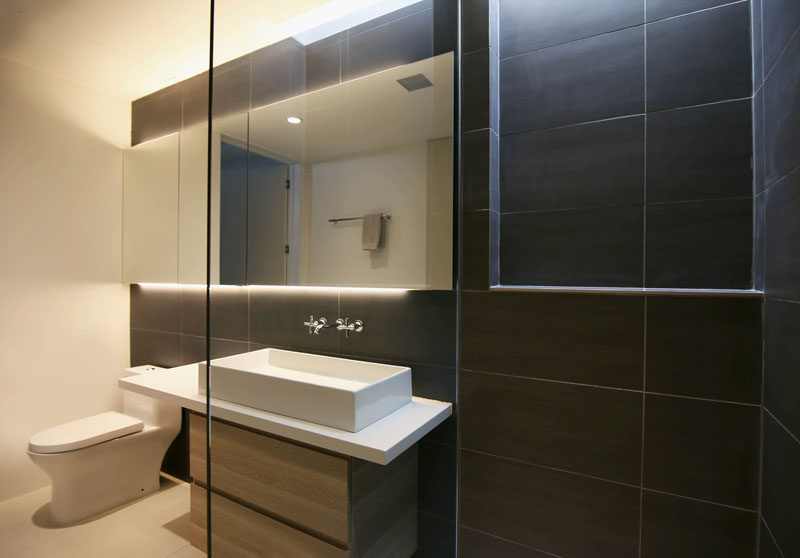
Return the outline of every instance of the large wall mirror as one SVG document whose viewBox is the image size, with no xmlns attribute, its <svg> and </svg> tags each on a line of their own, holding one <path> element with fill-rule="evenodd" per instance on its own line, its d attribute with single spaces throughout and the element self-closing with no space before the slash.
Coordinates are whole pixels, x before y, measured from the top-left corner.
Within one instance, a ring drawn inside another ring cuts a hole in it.
<svg viewBox="0 0 800 558">
<path fill-rule="evenodd" d="M 452 289 L 453 279 L 453 140 L 454 58 L 452 52 L 397 66 L 212 121 L 211 283 L 215 284 L 392 287 L 416 289 Z M 207 126 L 203 124 L 137 145 L 125 154 L 125 279 L 131 282 L 205 283 Z"/>
</svg>

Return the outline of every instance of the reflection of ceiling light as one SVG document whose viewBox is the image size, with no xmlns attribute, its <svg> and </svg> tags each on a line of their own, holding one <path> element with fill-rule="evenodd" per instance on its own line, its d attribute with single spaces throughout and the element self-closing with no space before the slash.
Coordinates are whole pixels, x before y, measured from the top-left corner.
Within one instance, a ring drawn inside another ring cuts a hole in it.
<svg viewBox="0 0 800 558">
<path fill-rule="evenodd" d="M 300 124 L 302 121 L 302 119 L 298 117 L 294 116 L 290 116 L 286 119 L 288 123 L 293 124 Z"/>
</svg>

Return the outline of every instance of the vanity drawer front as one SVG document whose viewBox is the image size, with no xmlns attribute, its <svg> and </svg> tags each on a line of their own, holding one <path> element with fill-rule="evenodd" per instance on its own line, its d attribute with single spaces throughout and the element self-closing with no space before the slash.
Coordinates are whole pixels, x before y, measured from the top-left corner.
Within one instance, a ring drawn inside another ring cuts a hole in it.
<svg viewBox="0 0 800 558">
<path fill-rule="evenodd" d="M 346 546 L 348 542 L 348 460 L 343 458 L 294 444 L 217 421 L 212 421 L 212 490 L 224 494 L 283 519 Z M 198 482 L 205 485 L 205 442 L 206 428 L 205 417 L 192 414 L 190 420 L 190 474 Z"/>
<path fill-rule="evenodd" d="M 214 557 L 223 558 L 347 558 L 347 551 L 327 543 L 229 500 L 212 492 L 212 549 Z M 206 551 L 206 490 L 196 485 L 191 486 L 191 544 L 202 551 Z"/>
</svg>

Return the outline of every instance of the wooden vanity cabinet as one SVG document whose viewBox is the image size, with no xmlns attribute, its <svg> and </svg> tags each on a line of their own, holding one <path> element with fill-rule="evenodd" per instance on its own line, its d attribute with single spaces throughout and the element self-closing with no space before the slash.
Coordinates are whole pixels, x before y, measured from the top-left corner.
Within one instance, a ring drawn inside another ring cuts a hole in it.
<svg viewBox="0 0 800 558">
<path fill-rule="evenodd" d="M 211 432 L 212 551 L 215 558 L 290 557 L 408 558 L 417 550 L 417 453 L 415 445 L 387 465 L 381 465 L 311 447 L 212 418 Z M 192 413 L 190 420 L 190 473 L 194 480 L 191 493 L 192 545 L 205 551 L 206 538 L 206 418 Z"/>
</svg>

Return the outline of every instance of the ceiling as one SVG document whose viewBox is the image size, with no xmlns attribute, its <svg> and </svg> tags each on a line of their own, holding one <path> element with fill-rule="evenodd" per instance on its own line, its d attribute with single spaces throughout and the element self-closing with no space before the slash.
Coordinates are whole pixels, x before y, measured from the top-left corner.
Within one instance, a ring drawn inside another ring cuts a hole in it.
<svg viewBox="0 0 800 558">
<path fill-rule="evenodd" d="M 208 68 L 209 9 L 207 0 L 35 0 L 0 0 L 0 55 L 73 81 L 122 100 L 129 101 L 202 72 Z M 390 4 L 386 11 L 411 2 L 406 0 L 217 0 L 215 15 L 215 65 L 291 36 L 301 34 L 333 17 L 340 18 L 363 11 L 374 10 L 376 5 Z"/>
<path fill-rule="evenodd" d="M 400 66 L 250 111 L 249 134 L 250 146 L 283 160 L 308 164 L 351 157 L 355 154 L 384 151 L 397 147 L 451 136 L 453 127 L 453 78 L 454 72 L 453 53 L 446 53 L 439 56 Z M 396 80 L 421 73 L 434 85 L 410 93 Z M 214 122 L 214 126 L 224 134 L 243 140 L 235 130 L 242 127 L 239 121 L 233 120 L 233 130 L 226 129 L 225 122 Z M 290 115 L 302 118 L 302 124 L 290 124 L 286 120 Z"/>
</svg>

